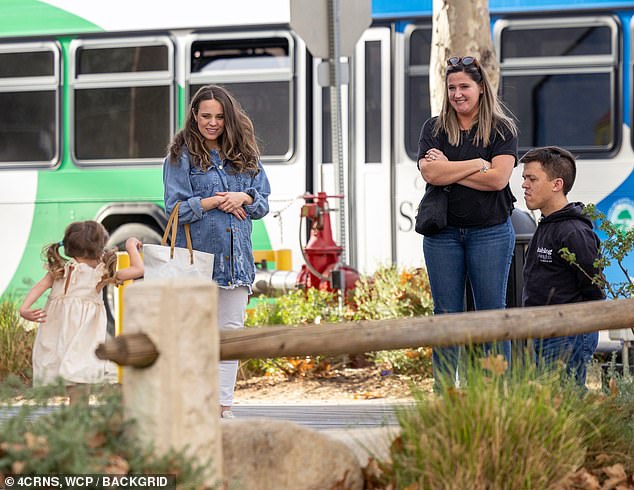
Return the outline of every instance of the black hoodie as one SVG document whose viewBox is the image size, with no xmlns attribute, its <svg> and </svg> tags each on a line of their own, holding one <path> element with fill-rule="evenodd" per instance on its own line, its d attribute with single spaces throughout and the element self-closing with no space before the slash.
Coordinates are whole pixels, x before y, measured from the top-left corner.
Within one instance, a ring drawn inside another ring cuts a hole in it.
<svg viewBox="0 0 634 490">
<path fill-rule="evenodd" d="M 592 284 L 590 279 L 577 267 L 566 262 L 561 256 L 560 250 L 565 247 L 576 256 L 576 261 L 591 278 L 598 272 L 593 265 L 599 253 L 599 239 L 593 231 L 592 222 L 582 214 L 583 203 L 570 203 L 560 210 L 542 218 L 529 244 L 525 259 L 523 299 L 524 306 L 534 306 L 572 303 L 606 298 L 603 290 L 598 286 Z"/>
</svg>

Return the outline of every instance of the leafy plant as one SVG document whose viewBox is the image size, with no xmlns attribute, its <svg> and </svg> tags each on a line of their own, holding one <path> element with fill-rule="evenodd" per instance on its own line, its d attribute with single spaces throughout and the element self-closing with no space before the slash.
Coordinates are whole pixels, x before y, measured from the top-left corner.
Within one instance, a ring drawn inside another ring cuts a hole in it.
<svg viewBox="0 0 634 490">
<path fill-rule="evenodd" d="M 467 370 L 467 383 L 464 389 L 458 390 L 446 384 L 438 397 L 414 390 L 416 405 L 397 414 L 402 431 L 391 448 L 392 465 L 382 465 L 384 482 L 391 482 L 395 488 L 421 489 L 556 488 L 578 488 L 570 482 L 584 469 L 596 470 L 616 461 L 630 465 L 632 460 L 632 403 L 604 397 L 583 398 L 573 383 L 562 383 L 558 372 L 545 377 L 526 364 L 527 368 L 508 373 L 502 356 L 476 360 Z"/>
<path fill-rule="evenodd" d="M 404 349 L 381 351 L 370 353 L 369 357 L 380 370 L 382 374 L 399 374 L 422 377 L 428 377 L 432 375 L 431 347 L 421 347 L 414 349 Z"/>
<path fill-rule="evenodd" d="M 428 315 L 433 312 L 433 302 L 427 274 L 424 268 L 398 270 L 395 266 L 379 268 L 372 276 L 362 277 L 353 292 L 352 306 L 349 311 L 348 320 L 360 320 L 383 319 Z"/>
<path fill-rule="evenodd" d="M 608 282 L 603 274 L 591 274 L 585 270 L 577 263 L 575 253 L 564 247 L 559 251 L 563 259 L 575 266 L 593 282 L 603 288 L 610 298 L 630 298 L 634 290 L 634 284 L 624 263 L 625 259 L 632 251 L 634 247 L 634 229 L 626 229 L 622 225 L 613 223 L 593 204 L 587 204 L 583 213 L 598 224 L 598 229 L 605 233 L 605 238 L 601 241 L 599 258 L 593 263 L 594 267 L 600 270 L 604 270 L 615 264 L 623 274 L 625 280 Z"/>
<path fill-rule="evenodd" d="M 248 315 L 246 326 L 275 325 L 295 325 L 330 322 L 383 319 L 428 315 L 434 310 L 428 278 L 425 270 L 421 268 L 400 270 L 393 266 L 378 269 L 373 275 L 361 277 L 353 290 L 349 292 L 344 306 L 340 307 L 337 293 L 311 288 L 304 290 L 293 290 L 270 301 L 262 297 Z"/>
<path fill-rule="evenodd" d="M 95 404 L 53 407 L 48 414 L 36 415 L 34 410 L 42 411 L 42 398 L 49 399 L 53 393 L 64 394 L 64 385 L 60 385 L 23 392 L 20 400 L 22 404 L 17 414 L 0 425 L 0 484 L 3 474 L 113 474 L 117 475 L 132 474 L 169 474 L 176 475 L 179 488 L 201 488 L 205 472 L 205 465 L 194 463 L 185 453 L 173 451 L 163 456 L 156 456 L 150 448 L 143 445 L 130 434 L 134 422 L 123 421 L 121 399 L 118 389 L 102 385 Z M 0 391 L 6 395 L 12 391 L 12 387 L 4 387 Z M 10 404 L 12 400 L 4 398 L 3 405 Z"/>
<path fill-rule="evenodd" d="M 249 314 L 246 322 L 246 326 L 275 325 L 300 325 L 407 317 L 432 314 L 433 304 L 427 274 L 423 268 L 398 269 L 394 266 L 381 267 L 371 276 L 362 277 L 357 283 L 355 288 L 347 294 L 346 302 L 341 306 L 337 292 L 315 289 L 295 290 L 270 300 L 262 296 Z M 262 360 L 250 360 L 240 364 L 241 377 L 246 378 L 252 375 L 267 375 L 283 373 L 289 376 L 302 376 L 313 373 L 325 373 L 331 365 L 345 365 L 346 355 L 338 359 L 310 358 L 281 358 Z M 381 371 L 400 374 L 431 375 L 431 350 L 422 348 L 374 352 L 367 356 Z"/>
<path fill-rule="evenodd" d="M 32 347 L 35 337 L 36 329 L 22 320 L 19 314 L 19 308 L 17 302 L 10 300 L 0 302 L 0 382 L 12 373 L 27 383 L 31 378 L 31 363 Z"/>
<path fill-rule="evenodd" d="M 612 378 L 610 382 L 611 387 L 609 395 L 599 394 L 590 394 L 584 399 L 585 404 L 582 410 L 582 414 L 588 422 L 583 429 L 586 433 L 587 450 L 584 468 L 598 475 L 602 473 L 605 467 L 620 464 L 630 475 L 634 470 L 634 384 L 631 378 Z"/>
<path fill-rule="evenodd" d="M 379 489 L 387 488 L 412 490 L 433 489 L 546 488 L 577 489 L 626 488 L 634 470 L 634 383 L 631 379 L 611 380 L 609 394 L 591 393 L 585 396 L 567 375 L 563 365 L 559 371 L 541 372 L 536 369 L 529 356 L 523 364 L 524 368 L 510 371 L 502 355 L 483 358 L 469 357 L 466 369 L 466 382 L 460 390 L 445 382 L 437 395 L 414 390 L 415 404 L 397 412 L 401 430 L 392 445 L 388 461 L 373 460 L 365 469 L 366 488 Z"/>
<path fill-rule="evenodd" d="M 246 324 L 247 326 L 264 325 L 298 325 L 325 322 L 333 322 L 340 321 L 342 316 L 337 307 L 338 303 L 336 293 L 312 288 L 305 290 L 294 290 L 276 298 L 275 301 L 262 301 L 256 305 Z"/>
</svg>

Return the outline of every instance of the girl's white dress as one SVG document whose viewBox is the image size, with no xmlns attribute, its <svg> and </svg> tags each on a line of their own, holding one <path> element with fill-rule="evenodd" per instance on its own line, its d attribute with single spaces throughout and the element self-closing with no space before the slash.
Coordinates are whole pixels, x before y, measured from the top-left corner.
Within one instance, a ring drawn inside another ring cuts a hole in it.
<svg viewBox="0 0 634 490">
<path fill-rule="evenodd" d="M 105 362 L 98 359 L 94 352 L 98 344 L 105 341 L 107 320 L 102 295 L 96 291 L 96 286 L 101 280 L 106 268 L 102 262 L 94 268 L 86 264 L 70 259 L 65 266 L 63 278 L 54 281 L 45 308 L 47 315 L 46 321 L 39 326 L 33 349 L 33 373 L 34 385 L 41 385 L 53 382 L 60 376 L 68 383 L 94 383 L 104 380 Z"/>
</svg>

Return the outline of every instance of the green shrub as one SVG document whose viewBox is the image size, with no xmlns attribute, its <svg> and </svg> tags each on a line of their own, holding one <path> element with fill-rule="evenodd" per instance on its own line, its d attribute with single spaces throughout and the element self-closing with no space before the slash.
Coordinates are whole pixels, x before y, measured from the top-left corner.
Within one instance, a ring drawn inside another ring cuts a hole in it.
<svg viewBox="0 0 634 490">
<path fill-rule="evenodd" d="M 372 276 L 362 277 L 353 291 L 351 305 L 347 315 L 349 320 L 361 320 L 384 319 L 428 315 L 433 312 L 433 303 L 427 273 L 423 268 L 398 270 L 395 266 L 379 268 Z"/>
<path fill-rule="evenodd" d="M 338 303 L 336 293 L 310 288 L 305 291 L 299 289 L 291 291 L 278 297 L 273 301 L 268 301 L 264 298 L 256 304 L 248 316 L 245 326 L 278 325 L 298 325 L 325 322 L 332 322 L 341 321 L 342 316 L 337 310 Z"/>
<path fill-rule="evenodd" d="M 428 315 L 433 312 L 433 303 L 426 271 L 420 268 L 398 269 L 394 266 L 380 268 L 371 276 L 362 277 L 354 289 L 348 292 L 345 304 L 340 305 L 338 293 L 310 288 L 306 290 L 295 290 L 272 299 L 261 297 L 250 311 L 245 326 L 282 325 L 298 325 L 395 318 Z M 398 374 L 431 375 L 431 350 L 420 348 L 369 353 L 367 357 L 380 369 Z M 245 377 L 281 373 L 291 376 L 308 373 L 313 366 L 318 372 L 327 360 L 318 357 L 310 358 L 251 360 L 240 363 L 240 377 Z M 329 364 L 345 365 L 346 356 L 342 356 Z"/>
<path fill-rule="evenodd" d="M 90 405 L 58 406 L 47 415 L 33 416 L 33 409 L 42 407 L 42 398 L 49 398 L 54 394 L 62 396 L 65 387 L 61 384 L 43 389 L 34 389 L 22 393 L 21 401 L 37 402 L 24 404 L 18 414 L 0 425 L 0 481 L 2 474 L 106 474 L 175 474 L 179 488 L 201 488 L 205 472 L 204 466 L 193 463 L 185 453 L 174 451 L 159 457 L 153 454 L 152 449 L 141 444 L 131 434 L 132 423 L 123 421 L 121 399 L 117 388 L 106 386 L 98 387 L 97 403 Z M 13 389 L 5 386 L 0 391 L 6 395 Z"/>
<path fill-rule="evenodd" d="M 369 357 L 376 366 L 383 372 L 413 376 L 424 377 L 430 377 L 432 374 L 432 363 L 431 356 L 432 352 L 430 347 L 421 347 L 416 349 L 399 349 L 373 352 L 369 354 Z"/>
<path fill-rule="evenodd" d="M 27 382 L 31 379 L 32 367 L 31 359 L 33 342 L 35 337 L 36 329 L 22 319 L 19 314 L 19 306 L 14 301 L 9 300 L 0 302 L 0 382 L 12 373 L 17 376 L 25 382 Z"/>
<path fill-rule="evenodd" d="M 599 394 L 592 394 L 586 397 L 584 411 L 587 418 L 590 422 L 587 426 L 587 440 L 588 448 L 586 461 L 584 467 L 596 473 L 601 473 L 603 468 L 616 464 L 622 464 L 625 470 L 630 474 L 634 471 L 634 379 L 630 376 L 625 377 L 614 376 L 610 382 L 609 395 Z"/>
<path fill-rule="evenodd" d="M 416 403 L 413 408 L 401 411 L 398 416 L 402 432 L 392 449 L 392 477 L 398 488 L 455 489 L 480 489 L 503 488 L 540 489 L 563 485 L 576 469 L 584 464 L 589 442 L 601 432 L 602 425 L 595 425 L 588 412 L 595 413 L 594 408 L 583 399 L 574 387 L 561 384 L 556 377 L 538 380 L 536 374 L 525 371 L 521 374 L 506 373 L 502 357 L 482 359 L 482 366 L 470 366 L 467 370 L 467 386 L 462 390 L 445 387 L 437 398 L 430 398 L 428 394 L 414 391 Z"/>
<path fill-rule="evenodd" d="M 433 312 L 433 302 L 426 271 L 420 268 L 399 270 L 394 266 L 379 268 L 373 275 L 361 277 L 355 288 L 348 292 L 345 304 L 340 308 L 337 293 L 311 288 L 304 290 L 296 289 L 271 300 L 262 296 L 249 313 L 246 326 L 279 325 L 298 325 L 315 323 L 383 319 L 428 315 Z"/>
</svg>

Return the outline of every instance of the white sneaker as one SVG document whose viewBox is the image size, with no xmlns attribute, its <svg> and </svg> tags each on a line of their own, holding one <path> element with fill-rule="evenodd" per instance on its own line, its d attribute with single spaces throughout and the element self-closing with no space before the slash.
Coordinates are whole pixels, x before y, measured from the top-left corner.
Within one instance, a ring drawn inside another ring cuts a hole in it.
<svg viewBox="0 0 634 490">
<path fill-rule="evenodd" d="M 226 410 L 221 413 L 221 419 L 234 419 L 235 417 L 232 411 L 230 410 Z"/>
</svg>

